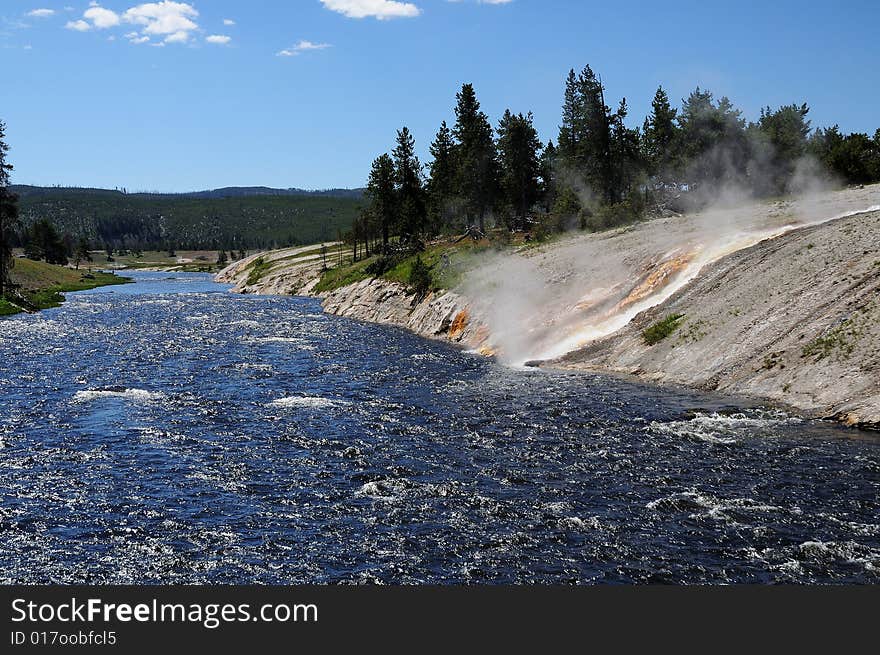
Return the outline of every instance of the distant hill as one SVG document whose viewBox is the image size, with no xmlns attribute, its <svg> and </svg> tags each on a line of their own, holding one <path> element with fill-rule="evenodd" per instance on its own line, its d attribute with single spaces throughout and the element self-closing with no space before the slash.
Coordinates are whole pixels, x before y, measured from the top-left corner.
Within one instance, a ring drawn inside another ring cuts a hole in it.
<svg viewBox="0 0 880 655">
<path fill-rule="evenodd" d="M 362 204 L 363 190 L 338 189 L 315 191 L 261 187 L 234 187 L 180 194 L 136 193 L 104 189 L 21 186 L 11 187 L 20 197 L 21 218 L 25 226 L 46 218 L 60 231 L 76 239 L 84 237 L 97 246 L 110 245 L 115 248 L 166 249 L 266 248 L 311 243 L 336 239 L 340 231 L 348 231 Z"/>
<path fill-rule="evenodd" d="M 317 190 L 306 190 L 294 188 L 286 189 L 280 189 L 265 187 L 226 187 L 219 189 L 179 194 L 186 197 L 203 198 L 224 198 L 258 196 L 309 196 L 359 199 L 363 197 L 363 189 L 339 189 Z"/>
<path fill-rule="evenodd" d="M 310 190 L 295 188 L 284 189 L 261 186 L 239 187 L 226 187 L 210 190 L 176 193 L 150 192 L 146 191 L 128 192 L 118 189 L 107 189 L 83 187 L 45 187 L 26 185 L 13 185 L 11 188 L 22 197 L 33 195 L 44 196 L 90 195 L 99 194 L 118 194 L 133 197 L 168 198 L 211 198 L 215 199 L 260 196 L 312 196 L 361 199 L 365 189 L 349 189 L 337 188 L 322 190 Z"/>
</svg>

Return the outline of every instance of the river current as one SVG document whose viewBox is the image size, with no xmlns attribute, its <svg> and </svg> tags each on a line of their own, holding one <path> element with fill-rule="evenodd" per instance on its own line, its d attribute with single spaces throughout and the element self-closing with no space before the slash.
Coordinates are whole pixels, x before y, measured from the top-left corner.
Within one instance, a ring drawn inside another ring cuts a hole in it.
<svg viewBox="0 0 880 655">
<path fill-rule="evenodd" d="M 477 356 L 391 328 L 323 315 L 316 299 L 238 296 L 200 274 L 134 273 L 137 283 L 74 294 L 58 309 L 0 320 L 0 583 L 406 583 L 587 583 L 880 582 L 880 439 L 743 401 L 644 385 L 608 376 L 511 369 Z"/>
</svg>

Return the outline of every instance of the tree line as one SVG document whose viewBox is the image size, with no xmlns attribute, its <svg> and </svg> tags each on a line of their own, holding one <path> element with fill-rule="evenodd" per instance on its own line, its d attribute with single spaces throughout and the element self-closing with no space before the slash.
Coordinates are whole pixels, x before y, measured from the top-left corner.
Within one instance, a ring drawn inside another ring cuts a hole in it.
<svg viewBox="0 0 880 655">
<path fill-rule="evenodd" d="M 531 114 L 506 111 L 493 128 L 471 84 L 464 84 L 456 95 L 453 126 L 443 121 L 430 146 L 431 161 L 424 167 L 416 156 L 414 137 L 406 126 L 398 131 L 394 149 L 373 160 L 366 191 L 367 203 L 346 235 L 355 259 L 396 249 L 416 248 L 424 238 L 466 231 L 485 235 L 488 223 L 513 231 L 560 230 L 570 228 L 602 229 L 641 218 L 646 214 L 694 209 L 707 202 L 722 189 L 733 187 L 759 198 L 792 193 L 819 177 L 854 185 L 880 181 L 880 128 L 873 134 L 843 134 L 838 127 L 812 130 L 807 103 L 762 109 L 758 121 L 748 122 L 730 100 L 698 87 L 675 108 L 661 85 L 654 94 L 650 112 L 639 129 L 627 126 L 628 104 L 623 97 L 613 110 L 607 103 L 603 81 L 588 65 L 580 71 L 571 70 L 565 80 L 561 119 L 556 142 L 541 143 Z"/>
<path fill-rule="evenodd" d="M 9 189 L 10 177 L 13 167 L 7 160 L 9 148 L 6 142 L 6 125 L 0 120 L 0 300 L 4 297 L 9 285 L 9 277 L 12 264 L 12 244 L 13 232 L 18 224 L 18 197 Z"/>
<path fill-rule="evenodd" d="M 363 201 L 354 196 L 315 194 L 301 196 L 261 194 L 250 196 L 210 197 L 179 195 L 124 194 L 106 190 L 84 190 L 12 187 L 19 196 L 21 226 L 17 231 L 16 247 L 25 247 L 29 226 L 43 219 L 48 219 L 61 234 L 68 233 L 76 240 L 83 236 L 95 249 L 110 246 L 116 250 L 212 250 L 265 249 L 334 240 L 338 230 L 350 226 Z"/>
<path fill-rule="evenodd" d="M 485 234 L 487 217 L 499 215 L 510 229 L 524 229 L 533 206 L 546 195 L 552 177 L 549 173 L 553 146 L 543 147 L 533 123 L 533 115 L 507 111 L 494 129 L 479 102 L 472 84 L 464 84 L 456 97 L 455 122 L 451 128 L 444 121 L 430 147 L 432 161 L 425 169 L 415 153 L 415 141 L 407 126 L 398 130 L 395 149 L 375 159 L 370 172 L 365 195 L 369 202 L 357 218 L 347 238 L 353 246 L 355 258 L 389 249 L 392 239 L 405 245 L 416 243 L 423 236 L 459 230 L 468 226 Z"/>
</svg>

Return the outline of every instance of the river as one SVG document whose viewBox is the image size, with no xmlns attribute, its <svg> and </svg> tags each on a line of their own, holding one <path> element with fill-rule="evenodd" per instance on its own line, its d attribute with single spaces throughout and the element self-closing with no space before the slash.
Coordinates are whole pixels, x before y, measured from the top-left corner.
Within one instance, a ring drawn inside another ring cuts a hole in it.
<svg viewBox="0 0 880 655">
<path fill-rule="evenodd" d="M 611 377 L 537 370 L 517 371 L 403 331 L 322 314 L 318 301 L 309 298 L 237 296 L 202 274 L 135 273 L 136 284 L 72 294 L 61 308 L 0 321 L 0 583 L 406 583 L 586 583 L 879 582 L 880 578 L 880 438 L 742 401 L 649 386 Z"/>
</svg>

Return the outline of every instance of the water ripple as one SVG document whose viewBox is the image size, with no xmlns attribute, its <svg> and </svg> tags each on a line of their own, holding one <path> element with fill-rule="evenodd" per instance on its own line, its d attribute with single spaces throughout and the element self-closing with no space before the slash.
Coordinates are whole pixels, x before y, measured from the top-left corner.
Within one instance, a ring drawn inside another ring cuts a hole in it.
<svg viewBox="0 0 880 655">
<path fill-rule="evenodd" d="M 588 583 L 877 582 L 880 575 L 880 447 L 875 439 L 734 400 L 647 386 L 596 375 L 511 370 L 406 332 L 322 315 L 314 299 L 232 296 L 202 275 L 142 273 L 137 284 L 76 294 L 60 309 L 0 321 L 0 583 Z"/>
</svg>

